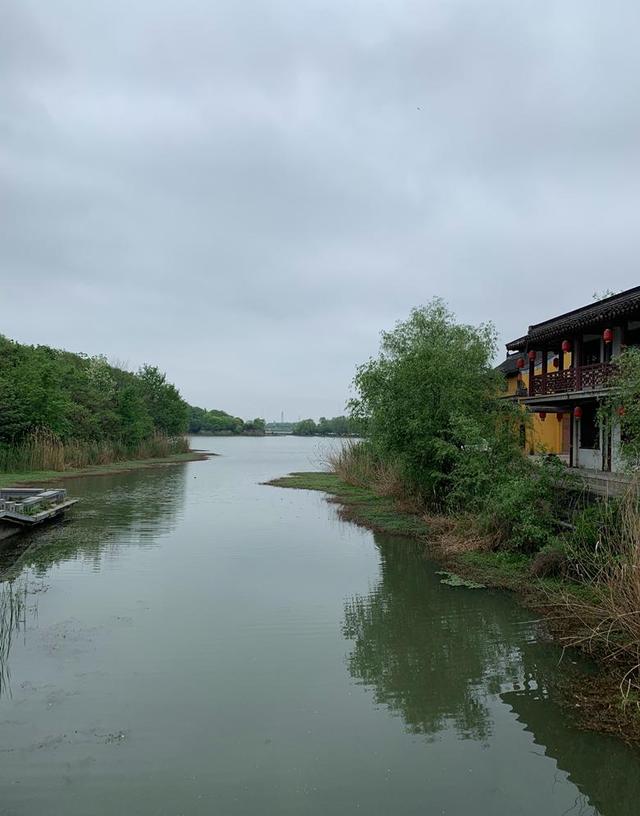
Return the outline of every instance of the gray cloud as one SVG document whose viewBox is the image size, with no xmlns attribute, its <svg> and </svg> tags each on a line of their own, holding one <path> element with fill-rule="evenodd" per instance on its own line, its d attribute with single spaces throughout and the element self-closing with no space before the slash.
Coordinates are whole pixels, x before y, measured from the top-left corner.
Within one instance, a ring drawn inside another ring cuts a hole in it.
<svg viewBox="0 0 640 816">
<path fill-rule="evenodd" d="M 355 365 L 376 351 L 379 332 L 437 293 L 447 299 L 460 318 L 470 322 L 494 320 L 505 340 L 522 333 L 527 324 L 588 301 L 593 290 L 634 286 L 640 238 L 636 223 L 640 194 L 640 56 L 635 41 L 640 12 L 633 2 L 476 2 L 253 2 L 32 0 L 4 0 L 0 25 L 0 292 L 3 333 L 25 342 L 40 342 L 163 367 L 191 402 L 249 415 L 331 415 L 342 411 Z"/>
</svg>

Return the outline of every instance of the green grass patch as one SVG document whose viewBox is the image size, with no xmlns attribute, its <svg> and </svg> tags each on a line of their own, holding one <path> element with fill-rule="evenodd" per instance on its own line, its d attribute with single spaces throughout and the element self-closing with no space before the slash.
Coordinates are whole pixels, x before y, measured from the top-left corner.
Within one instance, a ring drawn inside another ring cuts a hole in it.
<svg viewBox="0 0 640 816">
<path fill-rule="evenodd" d="M 333 473 L 319 472 L 298 472 L 266 482 L 270 485 L 286 488 L 321 491 L 330 495 L 335 502 L 341 505 L 340 514 L 345 519 L 362 525 L 376 531 L 428 540 L 433 537 L 429 524 L 419 516 L 401 510 L 393 499 L 376 495 L 371 489 L 349 485 Z M 466 580 L 491 587 L 513 590 L 522 595 L 538 594 L 542 597 L 571 593 L 586 600 L 593 594 L 589 588 L 571 581 L 558 578 L 537 579 L 532 576 L 531 568 L 534 555 L 508 550 L 475 550 L 442 556 L 436 548 L 430 553 L 435 560 L 443 560 Z"/>
<path fill-rule="evenodd" d="M 297 472 L 267 482 L 268 485 L 287 488 L 322 491 L 331 495 L 337 503 L 342 504 L 341 515 L 346 519 L 368 527 L 376 531 L 397 535 L 427 537 L 430 531 L 428 524 L 417 515 L 401 511 L 393 499 L 376 495 L 371 489 L 349 485 L 333 473 L 319 472 Z"/>
<path fill-rule="evenodd" d="M 530 584 L 532 580 L 531 575 L 531 569 L 532 557 L 521 553 L 506 551 L 469 551 L 458 555 L 455 559 L 464 567 L 466 573 L 471 573 L 478 579 L 485 583 L 495 586 L 518 588 L 525 582 Z"/>
</svg>

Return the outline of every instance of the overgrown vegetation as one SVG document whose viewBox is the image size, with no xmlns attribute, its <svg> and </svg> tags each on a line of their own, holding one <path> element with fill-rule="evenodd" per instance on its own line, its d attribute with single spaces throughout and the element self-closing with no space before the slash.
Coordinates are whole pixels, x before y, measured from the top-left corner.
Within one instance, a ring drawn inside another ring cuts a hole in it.
<svg viewBox="0 0 640 816">
<path fill-rule="evenodd" d="M 105 464 L 123 459 L 148 458 L 182 452 L 189 448 L 183 434 L 187 429 L 187 406 L 177 390 L 155 366 L 144 366 L 135 373 L 110 365 L 104 357 L 89 357 L 43 346 L 22 345 L 0 336 L 0 471 L 62 470 L 96 464 Z"/>
<path fill-rule="evenodd" d="M 342 482 L 392 500 L 396 508 L 429 522 L 439 538 L 468 565 L 471 574 L 505 586 L 522 586 L 523 577 L 544 582 L 550 604 L 574 626 L 567 642 L 591 646 L 622 670 L 625 694 L 640 694 L 640 493 L 636 482 L 624 500 L 593 500 L 581 495 L 557 457 L 547 456 L 535 461 L 523 454 L 519 439 L 524 418 L 516 404 L 500 399 L 501 383 L 492 367 L 496 335 L 491 325 L 459 325 L 441 300 L 435 300 L 383 335 L 379 356 L 359 367 L 354 381 L 356 394 L 350 405 L 353 419 L 365 430 L 365 440 L 346 444 L 330 456 L 330 468 Z M 601 415 L 621 418 L 624 456 L 632 467 L 640 465 L 640 351 L 630 348 L 619 359 L 614 392 Z"/>
<path fill-rule="evenodd" d="M 607 430 L 612 423 L 620 423 L 621 451 L 626 467 L 632 471 L 640 469 L 640 348 L 631 347 L 624 350 L 615 360 L 615 370 L 611 384 L 613 389 L 609 396 L 602 402 L 598 416 L 599 421 Z"/>
<path fill-rule="evenodd" d="M 558 595 L 568 617 L 579 623 L 578 633 L 567 638 L 567 642 L 585 645 L 615 666 L 622 673 L 621 684 L 625 699 L 638 699 L 640 692 L 640 492 L 637 478 L 631 483 L 624 497 L 597 502 L 576 515 L 574 531 L 563 539 L 564 575 L 574 584 L 578 584 L 589 591 L 577 595 L 565 587 Z"/>
<path fill-rule="evenodd" d="M 520 428 L 524 418 L 516 405 L 498 398 L 502 387 L 501 375 L 491 366 L 496 348 L 495 330 L 489 324 L 476 327 L 458 324 L 441 300 L 435 300 L 426 307 L 414 310 L 408 319 L 382 335 L 380 355 L 359 368 L 355 377 L 356 397 L 350 402 L 353 414 L 366 430 L 366 442 L 345 448 L 332 464 L 343 478 L 354 483 L 376 485 L 385 492 L 417 503 L 427 512 L 473 515 L 475 527 L 492 546 L 531 552 L 549 544 L 554 534 L 558 481 L 563 468 L 557 460 L 548 457 L 539 467 L 523 454 L 520 444 Z"/>
</svg>

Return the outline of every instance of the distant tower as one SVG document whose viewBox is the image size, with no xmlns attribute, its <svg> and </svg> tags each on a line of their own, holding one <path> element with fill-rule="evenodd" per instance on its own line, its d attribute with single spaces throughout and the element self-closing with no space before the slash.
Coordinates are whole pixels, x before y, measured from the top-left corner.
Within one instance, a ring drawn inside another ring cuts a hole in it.
<svg viewBox="0 0 640 816">
<path fill-rule="evenodd" d="M 284 423 L 284 411 L 281 411 L 281 423 Z"/>
</svg>

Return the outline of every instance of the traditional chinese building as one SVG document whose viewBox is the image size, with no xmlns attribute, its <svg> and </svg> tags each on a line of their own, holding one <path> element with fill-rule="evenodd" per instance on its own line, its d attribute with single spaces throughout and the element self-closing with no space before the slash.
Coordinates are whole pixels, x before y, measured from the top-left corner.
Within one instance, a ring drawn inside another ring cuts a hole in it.
<svg viewBox="0 0 640 816">
<path fill-rule="evenodd" d="M 532 413 L 532 421 L 527 427 L 523 427 L 523 445 L 528 454 L 544 453 L 551 453 L 561 456 L 568 464 L 569 458 L 569 447 L 570 419 L 568 413 L 555 413 L 555 421 L 547 421 L 546 413 L 542 418 L 536 413 Z M 496 368 L 506 377 L 506 397 L 521 399 L 528 396 L 528 357 L 523 351 L 508 355 L 508 358 Z M 534 377 L 541 374 L 541 360 L 537 359 Z"/>
<path fill-rule="evenodd" d="M 615 416 L 606 426 L 598 423 L 598 410 L 602 399 L 610 393 L 612 375 L 615 369 L 615 359 L 626 346 L 640 346 L 640 286 L 626 291 L 529 327 L 527 334 L 506 344 L 509 355 L 503 366 L 515 365 L 520 374 L 518 399 L 537 416 L 533 423 L 556 422 L 562 427 L 562 450 L 552 450 L 557 453 L 565 449 L 570 466 L 605 471 L 618 471 L 622 469 L 620 450 L 620 428 Z"/>
</svg>

